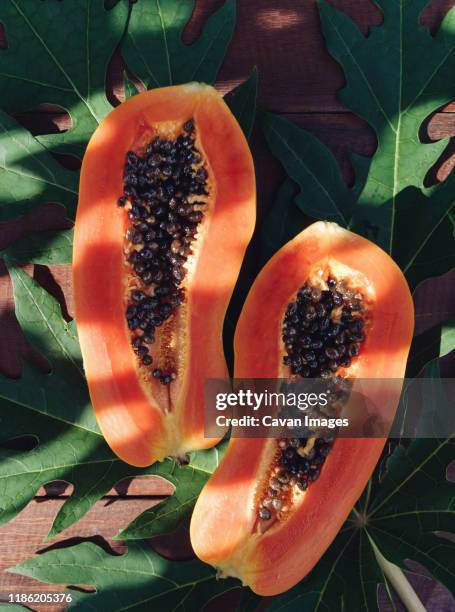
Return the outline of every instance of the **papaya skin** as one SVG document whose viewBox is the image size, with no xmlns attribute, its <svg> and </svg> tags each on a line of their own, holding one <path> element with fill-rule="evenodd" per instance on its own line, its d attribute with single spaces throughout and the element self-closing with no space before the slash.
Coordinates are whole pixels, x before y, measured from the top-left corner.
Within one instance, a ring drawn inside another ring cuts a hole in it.
<svg viewBox="0 0 455 612">
<path fill-rule="evenodd" d="M 255 222 L 255 177 L 251 154 L 242 130 L 221 97 L 213 87 L 198 82 L 146 91 L 132 97 L 109 114 L 92 136 L 83 160 L 75 230 L 73 275 L 76 317 L 84 365 L 93 406 L 102 432 L 114 452 L 124 461 L 137 466 L 147 466 L 169 455 L 182 455 L 189 451 L 213 446 L 218 440 L 204 438 L 204 379 L 228 376 L 221 338 L 225 314 Z M 186 298 L 173 317 L 176 340 L 175 352 L 177 379 L 166 388 L 140 371 L 125 318 L 125 281 L 124 238 L 127 225 L 127 212 L 115 204 L 122 193 L 125 162 L 127 151 L 142 152 L 158 129 L 165 129 L 167 134 L 177 133 L 189 118 L 195 119 L 197 146 L 207 163 L 209 191 L 208 203 L 187 263 L 188 271 L 184 281 Z"/>
<path fill-rule="evenodd" d="M 330 545 L 359 498 L 382 452 L 386 438 L 336 438 L 317 481 L 313 482 L 291 507 L 286 519 L 275 522 L 265 531 L 258 527 L 256 490 L 266 476 L 276 450 L 276 439 L 233 439 L 221 463 L 204 488 L 196 504 L 190 527 L 191 541 L 196 554 L 201 560 L 218 568 L 221 575 L 237 577 L 259 595 L 272 596 L 288 590 L 308 574 Z M 284 349 L 281 338 L 281 327 L 285 310 L 301 286 L 317 271 L 323 269 L 353 276 L 368 295 L 371 320 L 361 352 L 346 373 L 351 378 L 403 379 L 414 326 L 413 302 L 406 282 L 399 268 L 387 254 L 371 242 L 332 223 L 318 222 L 307 228 L 275 254 L 258 275 L 245 302 L 235 333 L 235 378 L 280 378 L 290 376 L 283 362 Z M 388 420 L 395 414 L 402 385 L 374 385 L 373 396 L 368 398 L 381 408 L 381 414 Z"/>
</svg>

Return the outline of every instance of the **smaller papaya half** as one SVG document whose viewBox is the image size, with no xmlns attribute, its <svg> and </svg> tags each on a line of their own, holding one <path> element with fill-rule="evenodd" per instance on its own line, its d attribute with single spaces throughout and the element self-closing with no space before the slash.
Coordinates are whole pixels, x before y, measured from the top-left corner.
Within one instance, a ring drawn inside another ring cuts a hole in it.
<svg viewBox="0 0 455 612">
<path fill-rule="evenodd" d="M 214 445 L 217 440 L 203 438 L 204 379 L 227 376 L 222 343 L 222 327 L 226 310 L 255 222 L 255 177 L 251 154 L 241 128 L 215 88 L 203 84 L 192 83 L 140 93 L 114 109 L 103 121 L 90 140 L 82 165 L 74 244 L 74 285 L 76 317 L 84 364 L 93 406 L 102 432 L 115 453 L 128 463 L 143 467 L 163 458 Z"/>
<path fill-rule="evenodd" d="M 399 268 L 387 254 L 371 242 L 332 223 L 317 222 L 306 229 L 274 255 L 257 277 L 244 305 L 235 334 L 235 378 L 293 379 L 321 377 L 334 389 L 346 389 L 347 382 L 364 379 L 403 379 L 413 331 L 413 302 L 407 284 Z M 331 543 L 361 494 L 379 458 L 386 438 L 344 438 L 335 434 L 326 437 L 253 439 L 233 438 L 221 463 L 204 488 L 196 504 L 191 523 L 191 541 L 198 557 L 220 569 L 221 575 L 238 577 L 256 593 L 266 596 L 278 594 L 292 587 L 310 571 Z M 401 384 L 371 386 L 368 399 L 390 420 L 398 406 Z M 352 395 L 347 394 L 347 407 L 352 409 Z"/>
</svg>

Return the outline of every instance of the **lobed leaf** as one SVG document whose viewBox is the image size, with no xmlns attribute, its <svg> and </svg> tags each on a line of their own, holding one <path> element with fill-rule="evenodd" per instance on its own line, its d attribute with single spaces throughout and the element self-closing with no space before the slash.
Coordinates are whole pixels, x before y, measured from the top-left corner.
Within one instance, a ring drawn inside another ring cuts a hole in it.
<svg viewBox="0 0 455 612">
<path fill-rule="evenodd" d="M 193 80 L 214 81 L 230 39 L 235 19 L 235 2 L 230 0 L 207 21 L 203 33 L 197 42 L 189 47 L 180 42 L 181 31 L 190 17 L 193 9 L 192 0 L 142 2 L 132 7 L 127 1 L 78 0 L 63 2 L 27 0 L 6 0 L 0 4 L 0 23 L 4 26 L 8 47 L 0 51 L 0 87 L 2 91 L 1 108 L 10 113 L 27 110 L 43 103 L 53 103 L 69 113 L 72 125 L 67 131 L 34 137 L 4 112 L 0 112 L 0 222 L 23 214 L 42 203 L 59 202 L 65 205 L 70 218 L 74 217 L 77 198 L 77 173 L 66 171 L 49 155 L 49 151 L 82 156 L 90 136 L 112 107 L 106 96 L 106 70 L 112 55 L 124 36 L 129 17 L 129 33 L 123 50 L 141 77 L 141 61 L 145 62 L 146 70 L 170 70 L 170 79 L 161 83 L 143 78 L 149 87 Z M 17 262 L 68 263 L 71 259 L 71 232 L 45 232 L 22 241 L 7 250 L 9 257 Z M 125 76 L 125 90 L 127 98 L 138 91 L 133 83 Z M 250 103 L 246 110 L 250 121 L 255 109 Z M 31 56 L 40 61 L 30 61 Z"/>
<path fill-rule="evenodd" d="M 378 146 L 370 162 L 355 158 L 356 184 L 349 190 L 342 180 L 337 164 L 331 153 L 314 137 L 281 118 L 269 114 L 263 127 L 271 150 L 282 163 L 288 175 L 301 188 L 296 200 L 298 206 L 311 217 L 335 221 L 371 239 L 388 252 L 401 266 L 412 288 L 429 276 L 443 273 L 455 265 L 454 209 L 455 195 L 455 179 L 451 178 L 444 183 L 429 189 L 425 187 L 424 179 L 447 145 L 447 139 L 429 143 L 421 143 L 419 132 L 425 120 L 430 114 L 455 97 L 455 83 L 451 77 L 455 68 L 455 9 L 448 12 L 437 34 L 433 37 L 418 19 L 426 1 L 381 0 L 377 3 L 384 13 L 384 24 L 373 28 L 366 38 L 351 19 L 323 0 L 319 0 L 318 5 L 324 35 L 328 49 L 344 70 L 347 85 L 339 94 L 340 100 L 351 110 L 367 121 L 377 133 Z M 296 223 L 293 234 L 304 228 Z"/>
<path fill-rule="evenodd" d="M 57 202 L 63 204 L 66 208 L 70 217 L 74 215 L 76 207 L 78 174 L 65 169 L 52 157 L 43 145 L 13 119 L 0 110 L 0 223 L 25 213 L 38 204 L 49 202 Z"/>
<path fill-rule="evenodd" d="M 288 176 L 300 186 L 300 191 L 295 200 L 302 212 L 310 216 L 336 222 L 343 226 L 347 226 L 349 222 L 353 200 L 352 194 L 342 179 L 336 159 L 330 152 L 317 138 L 306 131 L 298 128 L 291 122 L 281 117 L 268 113 L 264 115 L 263 125 L 264 133 L 271 149 L 283 165 Z"/>
<path fill-rule="evenodd" d="M 76 210 L 78 186 L 78 173 L 66 169 L 57 162 L 42 144 L 12 118 L 0 110 L 0 223 L 17 218 L 48 202 L 58 203 L 65 207 L 68 218 L 73 218 Z M 72 233 L 69 229 L 64 231 L 49 231 L 35 234 L 20 241 L 4 250 L 2 254 L 20 262 L 65 263 L 71 261 Z"/>
<path fill-rule="evenodd" d="M 2 91 L 2 108 L 10 113 L 27 110 L 42 103 L 52 103 L 60 106 L 70 114 L 72 126 L 68 131 L 62 133 L 39 136 L 39 140 L 49 149 L 72 154 L 82 157 L 86 145 L 93 131 L 111 108 L 105 93 L 106 67 L 124 32 L 128 14 L 128 4 L 120 1 L 112 10 L 105 10 L 103 1 L 75 0 L 68 2 L 37 2 L 33 0 L 6 0 L 0 3 L 0 22 L 4 24 L 9 48 L 1 51 L 0 87 Z M 39 61 L 30 61 L 35 57 Z"/>
<path fill-rule="evenodd" d="M 366 534 L 361 532 L 357 533 L 353 528 L 345 528 L 340 533 L 335 541 L 307 579 L 303 581 L 285 593 L 273 599 L 270 607 L 271 611 L 296 612 L 300 610 L 311 610 L 315 612 L 334 610 L 348 610 L 353 612 L 368 611 L 376 612 L 378 608 L 376 602 L 378 584 L 384 580 L 384 576 L 377 564 Z"/>
<path fill-rule="evenodd" d="M 124 463 L 113 454 L 99 431 L 91 405 L 83 370 L 80 350 L 74 321 L 68 323 L 63 319 L 58 302 L 23 271 L 10 265 L 9 270 L 12 279 L 16 304 L 16 315 L 29 342 L 49 361 L 50 373 L 42 373 L 34 364 L 25 362 L 21 379 L 16 380 L 0 377 L 0 445 L 13 438 L 31 436 L 37 438 L 37 446 L 31 451 L 5 453 L 0 464 L 0 524 L 6 523 L 25 507 L 42 485 L 59 479 L 73 484 L 74 492 L 64 503 L 54 521 L 48 537 L 54 536 L 78 520 L 121 479 L 137 475 L 157 475 L 172 481 L 176 485 L 194 480 L 192 494 L 197 496 L 197 485 L 200 489 L 218 463 L 219 449 L 195 453 L 187 467 L 179 467 L 175 461 L 169 459 L 148 468 L 135 468 Z M 173 511 L 174 526 L 185 520 L 189 506 Z"/>
<path fill-rule="evenodd" d="M 446 468 L 449 462 L 453 460 L 455 443 L 453 439 L 436 440 L 416 439 L 406 451 L 399 445 L 388 465 L 388 470 L 380 491 L 372 504 L 369 516 L 369 532 L 383 554 L 391 561 L 404 568 L 406 559 L 412 559 L 422 565 L 455 595 L 455 543 L 439 532 L 453 532 L 455 515 L 454 493 L 455 485 L 446 481 Z"/>
<path fill-rule="evenodd" d="M 233 580 L 219 581 L 214 569 L 197 561 L 181 561 L 177 562 L 164 559 L 143 544 L 131 544 L 127 553 L 121 556 L 110 555 L 98 546 L 91 543 L 83 543 L 76 546 L 47 552 L 14 567 L 10 571 L 52 584 L 92 585 L 96 587 L 96 593 L 84 593 L 73 589 L 69 591 L 74 598 L 68 610 L 109 610 L 113 612 L 124 610 L 148 610 L 152 609 L 165 610 L 199 610 L 212 599 L 224 592 L 239 586 Z"/>
<path fill-rule="evenodd" d="M 234 26 L 236 13 L 235 0 L 226 0 L 222 7 L 207 20 L 200 36 L 192 45 L 185 45 L 181 39 L 182 33 L 192 14 L 195 0 L 150 0 L 146 2 L 138 2 L 133 5 L 129 22 L 127 35 L 122 45 L 122 52 L 131 70 L 140 79 L 147 89 L 196 81 L 213 84 L 230 41 Z"/>
</svg>

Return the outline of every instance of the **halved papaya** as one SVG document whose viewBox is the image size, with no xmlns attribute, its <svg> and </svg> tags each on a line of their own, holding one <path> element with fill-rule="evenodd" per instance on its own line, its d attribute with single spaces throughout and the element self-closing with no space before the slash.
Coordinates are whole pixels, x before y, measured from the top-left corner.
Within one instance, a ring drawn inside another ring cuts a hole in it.
<svg viewBox="0 0 455 612">
<path fill-rule="evenodd" d="M 250 150 L 239 125 L 214 87 L 192 82 L 184 85 L 157 89 L 136 95 L 112 111 L 94 132 L 83 160 L 74 241 L 74 288 L 76 317 L 86 375 L 95 412 L 104 436 L 116 454 L 132 465 L 144 466 L 162 458 L 212 446 L 217 440 L 203 438 L 204 378 L 227 376 L 222 343 L 222 326 L 227 307 L 255 222 L 255 176 Z"/>
<path fill-rule="evenodd" d="M 371 242 L 332 223 L 317 222 L 306 229 L 274 255 L 254 282 L 242 311 L 235 334 L 235 378 L 277 378 L 322 377 L 335 387 L 359 379 L 403 379 L 413 331 L 413 302 L 406 282 L 399 268 L 385 252 Z M 385 443 L 385 438 L 343 438 L 335 435 L 324 438 L 262 439 L 233 438 L 220 465 L 203 490 L 196 504 L 191 523 L 191 541 L 198 557 L 220 569 L 221 575 L 238 577 L 260 595 L 275 595 L 292 587 L 311 570 L 335 537 L 364 488 L 379 458 Z M 399 401 L 400 383 L 370 386 L 371 400 L 386 417 L 392 417 Z"/>
</svg>

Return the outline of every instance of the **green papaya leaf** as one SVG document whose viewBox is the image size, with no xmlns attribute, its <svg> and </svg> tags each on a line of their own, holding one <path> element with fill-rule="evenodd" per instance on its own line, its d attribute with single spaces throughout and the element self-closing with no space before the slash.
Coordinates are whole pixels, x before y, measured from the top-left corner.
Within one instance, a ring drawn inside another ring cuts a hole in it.
<svg viewBox="0 0 455 612">
<path fill-rule="evenodd" d="M 0 397 L 27 407 L 31 407 L 44 414 L 51 415 L 65 422 L 73 424 L 77 421 L 87 431 L 98 431 L 91 406 L 82 365 L 82 359 L 78 342 L 75 321 L 68 323 L 63 319 L 58 302 L 53 298 L 24 272 L 19 268 L 9 267 L 10 276 L 13 283 L 16 307 L 16 316 L 29 342 L 49 361 L 50 372 L 44 375 L 32 363 L 24 363 L 21 379 L 14 380 L 3 377 L 0 380 Z"/>
<path fill-rule="evenodd" d="M 23 214 L 39 204 L 49 202 L 56 202 L 65 206 L 70 217 L 74 216 L 77 198 L 78 173 L 64 169 L 31 134 L 5 113 L 0 110 L 0 222 L 6 221 Z"/>
<path fill-rule="evenodd" d="M 153 2 L 133 4 L 126 1 L 78 0 L 64 2 L 25 0 L 6 0 L 0 4 L 0 22 L 5 30 L 7 45 L 0 52 L 0 87 L 2 91 L 1 108 L 10 113 L 24 111 L 44 103 L 56 104 L 69 113 L 72 125 L 67 131 L 33 137 L 4 112 L 0 112 L 0 222 L 16 217 L 45 202 L 59 202 L 66 206 L 69 218 L 73 218 L 77 199 L 77 173 L 66 171 L 49 155 L 49 151 L 82 156 L 90 136 L 112 107 L 106 96 L 106 70 L 112 55 L 124 36 L 129 22 L 129 34 L 125 41 L 125 54 L 140 77 L 144 77 L 141 66 L 152 73 L 166 69 L 172 77 L 159 83 L 151 79 L 143 78 L 149 87 L 192 80 L 213 81 L 226 51 L 235 22 L 235 2 L 230 0 L 207 21 L 202 35 L 194 45 L 186 46 L 180 41 L 181 31 L 191 16 L 194 3 L 190 0 L 177 0 L 164 3 Z M 55 232 L 44 232 L 9 248 L 7 254 L 17 262 L 68 263 L 71 257 L 71 231 L 66 231 L 62 236 Z M 125 77 L 125 92 L 127 98 L 137 92 L 135 85 Z"/>
<path fill-rule="evenodd" d="M 16 112 L 30 109 L 42 103 L 52 103 L 60 106 L 70 114 L 72 125 L 68 132 L 39 136 L 39 140 L 49 149 L 81 156 L 93 131 L 111 108 L 105 93 L 105 82 L 107 65 L 125 30 L 128 14 L 128 4 L 122 1 L 110 10 L 106 10 L 102 1 L 81 0 L 37 2 L 33 0 L 6 0 L 0 3 L 0 22 L 4 24 L 8 45 L 7 49 L 1 51 L 0 87 L 2 91 L 1 107 L 8 112 Z"/>
<path fill-rule="evenodd" d="M 302 211 L 309 216 L 334 221 L 343 226 L 348 226 L 354 201 L 352 194 L 341 177 L 337 161 L 327 148 L 322 145 L 316 137 L 305 131 L 297 128 L 293 123 L 279 116 L 268 113 L 263 117 L 263 129 L 268 143 L 272 151 L 279 159 L 283 165 L 289 177 L 295 181 L 301 189 L 296 198 L 296 203 Z"/>
<path fill-rule="evenodd" d="M 234 580 L 222 581 L 218 580 L 214 569 L 197 561 L 176 562 L 164 559 L 143 544 L 130 544 L 127 554 L 116 556 L 107 553 L 100 547 L 91 543 L 83 543 L 73 547 L 58 549 L 37 556 L 9 570 L 48 583 L 96 586 L 96 593 L 84 593 L 73 589 L 69 591 L 73 598 L 68 610 L 108 610 L 112 612 L 124 610 L 181 610 L 194 611 L 199 610 L 217 596 L 229 590 L 240 587 Z"/>
<path fill-rule="evenodd" d="M 78 173 L 66 169 L 57 162 L 42 144 L 12 118 L 0 110 L 0 223 L 17 218 L 46 203 L 58 203 L 65 207 L 67 218 L 74 218 L 77 203 Z M 65 263 L 71 261 L 72 239 L 72 230 L 61 231 L 49 231 L 33 234 L 4 249 L 2 254 L 20 262 Z"/>
<path fill-rule="evenodd" d="M 432 112 L 455 96 L 455 85 L 450 77 L 455 67 L 455 54 L 452 37 L 455 11 L 449 11 L 437 34 L 433 38 L 419 20 L 421 12 L 428 2 L 424 0 L 408 3 L 404 1 L 383 0 L 377 3 L 384 14 L 384 25 L 373 29 L 368 37 L 363 36 L 355 24 L 343 13 L 320 0 L 319 8 L 324 35 L 329 51 L 342 66 L 347 78 L 347 85 L 340 93 L 340 100 L 354 112 L 365 119 L 375 129 L 378 139 L 378 147 L 370 166 L 368 179 L 359 197 L 353 221 L 353 228 L 362 228 L 365 220 L 377 229 L 377 242 L 393 255 L 396 237 L 394 233 L 395 218 L 403 204 L 397 201 L 397 196 L 408 187 L 423 188 L 425 176 L 447 145 L 447 139 L 426 144 L 420 142 L 419 131 L 424 120 Z M 433 231 L 434 227 L 427 225 L 427 233 Z M 421 61 L 414 62 L 417 53 Z"/>
<path fill-rule="evenodd" d="M 181 467 L 173 460 L 169 459 L 148 468 L 139 469 L 126 464 L 116 457 L 108 447 L 98 428 L 91 405 L 83 370 L 81 355 L 74 321 L 67 323 L 63 318 L 58 303 L 23 271 L 10 265 L 9 270 L 13 283 L 16 306 L 16 315 L 28 340 L 49 361 L 50 373 L 42 373 L 33 363 L 24 363 L 21 379 L 16 380 L 0 377 L 0 446 L 13 438 L 28 436 L 36 437 L 37 445 L 30 451 L 3 454 L 0 464 L 0 524 L 6 523 L 25 507 L 42 485 L 59 479 L 73 484 L 74 492 L 65 502 L 54 520 L 49 537 L 53 537 L 79 519 L 120 480 L 137 475 L 156 475 L 168 479 L 177 486 L 194 479 L 192 495 L 197 497 L 197 487 L 201 488 L 217 464 L 220 451 L 216 449 L 193 454 L 189 465 Z M 188 505 L 174 509 L 172 519 L 175 526 L 187 519 Z"/>
<path fill-rule="evenodd" d="M 213 83 L 230 42 L 235 21 L 235 0 L 226 0 L 222 7 L 211 16 L 204 25 L 202 35 L 191 45 L 186 45 L 181 41 L 182 32 L 191 17 L 195 0 L 150 0 L 146 2 L 138 2 L 133 5 L 128 26 L 128 32 L 122 44 L 122 52 L 130 69 L 141 81 L 147 89 L 196 81 Z"/>
<path fill-rule="evenodd" d="M 356 183 L 351 190 L 345 186 L 335 159 L 325 146 L 307 132 L 276 116 L 267 115 L 264 121 L 264 131 L 271 149 L 282 163 L 288 175 L 301 189 L 295 201 L 301 210 L 312 217 L 335 221 L 374 241 L 394 257 L 405 273 L 412 288 L 429 276 L 443 273 L 455 265 L 455 245 L 453 219 L 455 200 L 455 178 L 450 177 L 445 183 L 429 188 L 425 187 L 425 178 L 447 145 L 447 139 L 429 143 L 421 143 L 419 132 L 425 120 L 430 114 L 455 97 L 455 85 L 451 75 L 455 68 L 455 48 L 453 44 L 455 10 L 449 10 L 437 34 L 433 37 L 418 19 L 428 1 L 381 0 L 377 3 L 384 15 L 384 24 L 373 28 L 366 38 L 351 19 L 324 1 L 318 3 L 324 37 L 329 51 L 345 71 L 346 83 L 339 96 L 344 105 L 367 121 L 377 133 L 378 146 L 370 162 L 356 160 Z M 295 223 L 294 234 L 304 228 Z"/>
</svg>

